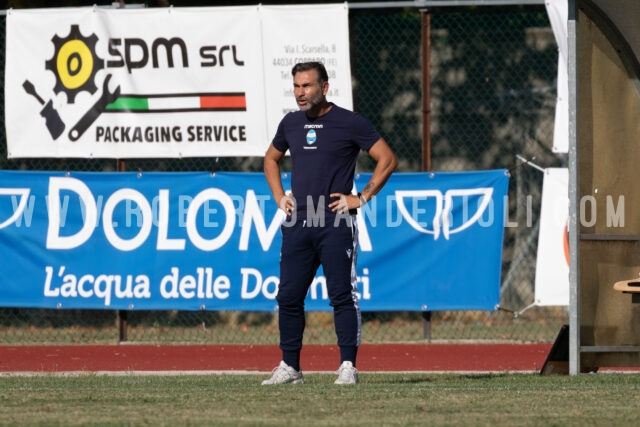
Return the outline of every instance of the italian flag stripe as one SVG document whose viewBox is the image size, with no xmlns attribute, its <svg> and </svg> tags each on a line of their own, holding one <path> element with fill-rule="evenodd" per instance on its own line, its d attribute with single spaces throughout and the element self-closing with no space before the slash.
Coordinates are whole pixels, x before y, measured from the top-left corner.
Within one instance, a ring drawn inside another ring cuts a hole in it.
<svg viewBox="0 0 640 427">
<path fill-rule="evenodd" d="M 244 93 L 236 94 L 213 93 L 213 94 L 175 95 L 154 95 L 150 96 L 130 95 L 122 95 L 106 107 L 106 112 L 174 112 L 215 110 L 220 111 L 242 111 L 246 110 L 246 97 Z"/>
<path fill-rule="evenodd" d="M 106 106 L 107 110 L 148 110 L 148 100 L 144 98 L 119 97 L 112 103 Z"/>
</svg>

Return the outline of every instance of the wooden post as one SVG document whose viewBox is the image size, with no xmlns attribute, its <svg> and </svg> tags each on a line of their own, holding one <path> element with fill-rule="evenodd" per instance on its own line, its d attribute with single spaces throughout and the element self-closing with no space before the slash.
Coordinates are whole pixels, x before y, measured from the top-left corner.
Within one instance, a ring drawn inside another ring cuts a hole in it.
<svg viewBox="0 0 640 427">
<path fill-rule="evenodd" d="M 126 310 L 117 310 L 117 319 L 119 335 L 119 342 L 126 342 L 128 338 L 127 337 L 128 318 L 128 314 Z"/>
<path fill-rule="evenodd" d="M 117 310 L 117 319 L 119 335 L 119 342 L 126 342 L 127 338 L 128 314 L 126 310 Z M 126 163 L 122 159 L 117 159 L 117 172 L 126 172 Z"/>
<path fill-rule="evenodd" d="M 433 312 L 427 311 L 423 311 L 422 314 L 423 334 L 423 338 L 429 340 L 431 339 L 431 313 Z"/>
<path fill-rule="evenodd" d="M 430 85 L 431 81 L 430 74 L 430 53 L 431 49 L 430 34 L 430 15 L 428 10 L 422 10 L 421 15 L 422 29 L 421 33 L 422 55 L 422 116 L 423 120 L 422 151 L 422 171 L 427 171 L 431 170 L 431 143 L 430 130 L 431 108 Z"/>
<path fill-rule="evenodd" d="M 430 76 L 430 52 L 431 48 L 430 35 L 430 12 L 425 9 L 421 11 L 421 33 L 422 55 L 422 117 L 423 121 L 422 150 L 422 162 L 421 169 L 423 172 L 431 170 L 431 154 L 430 121 L 431 117 Z M 423 339 L 431 340 L 431 311 L 422 311 Z"/>
</svg>

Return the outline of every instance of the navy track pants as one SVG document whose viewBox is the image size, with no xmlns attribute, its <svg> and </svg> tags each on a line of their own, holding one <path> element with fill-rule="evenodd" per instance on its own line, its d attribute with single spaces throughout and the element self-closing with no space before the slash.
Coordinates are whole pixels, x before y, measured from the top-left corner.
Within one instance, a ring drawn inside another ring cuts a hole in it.
<svg viewBox="0 0 640 427">
<path fill-rule="evenodd" d="M 334 312 L 334 320 L 338 346 L 340 347 L 341 361 L 349 360 L 355 364 L 357 348 L 360 344 L 361 318 L 357 296 L 356 267 L 358 236 L 356 215 L 343 217 L 336 225 L 332 219 L 323 226 L 314 225 L 303 220 L 283 224 L 281 230 L 283 239 L 282 244 L 280 266 L 280 282 L 277 297 L 279 310 L 280 347 L 283 352 L 283 359 L 288 365 L 298 369 L 305 325 L 305 312 L 304 301 L 310 286 L 320 265 L 322 266 L 325 277 L 328 296 Z"/>
</svg>

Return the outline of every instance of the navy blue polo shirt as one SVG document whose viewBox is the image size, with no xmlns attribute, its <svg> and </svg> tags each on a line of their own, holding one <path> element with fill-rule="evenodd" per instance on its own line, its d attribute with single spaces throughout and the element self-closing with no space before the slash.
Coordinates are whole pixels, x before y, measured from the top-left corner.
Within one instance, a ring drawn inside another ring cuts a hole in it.
<svg viewBox="0 0 640 427">
<path fill-rule="evenodd" d="M 312 199 L 314 213 L 320 213 L 319 203 L 323 203 L 326 217 L 336 216 L 327 206 L 331 201 L 329 194 L 335 193 L 350 194 L 352 190 L 356 163 L 360 150 L 368 151 L 381 137 L 367 120 L 359 114 L 332 104 L 332 108 L 322 116 L 310 119 L 303 110 L 289 113 L 281 120 L 272 143 L 275 148 L 284 153 L 289 150 L 291 155 L 292 163 L 291 177 L 293 194 L 296 201 L 298 219 L 307 219 L 308 195 Z"/>
</svg>

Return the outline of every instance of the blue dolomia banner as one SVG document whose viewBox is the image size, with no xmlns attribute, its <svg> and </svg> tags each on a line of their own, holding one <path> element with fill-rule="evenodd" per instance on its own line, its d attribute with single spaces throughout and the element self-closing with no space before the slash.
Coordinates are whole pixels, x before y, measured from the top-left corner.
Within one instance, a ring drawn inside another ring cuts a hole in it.
<svg viewBox="0 0 640 427">
<path fill-rule="evenodd" d="M 182 310 L 226 310 L 277 311 L 276 296 L 279 279 L 280 228 L 288 225 L 285 215 L 277 209 L 262 173 L 65 173 L 0 171 L 0 251 L 4 260 L 0 272 L 0 306 L 73 309 Z M 508 175 L 505 170 L 447 173 L 395 173 L 382 191 L 358 213 L 360 240 L 357 274 L 362 311 L 494 310 L 499 302 L 500 277 Z M 321 268 L 311 287 L 306 302 L 308 311 L 330 310 Z M 371 174 L 359 174 L 355 180 L 355 192 L 367 183 Z M 284 189 L 290 188 L 289 175 L 283 174 Z"/>
</svg>

